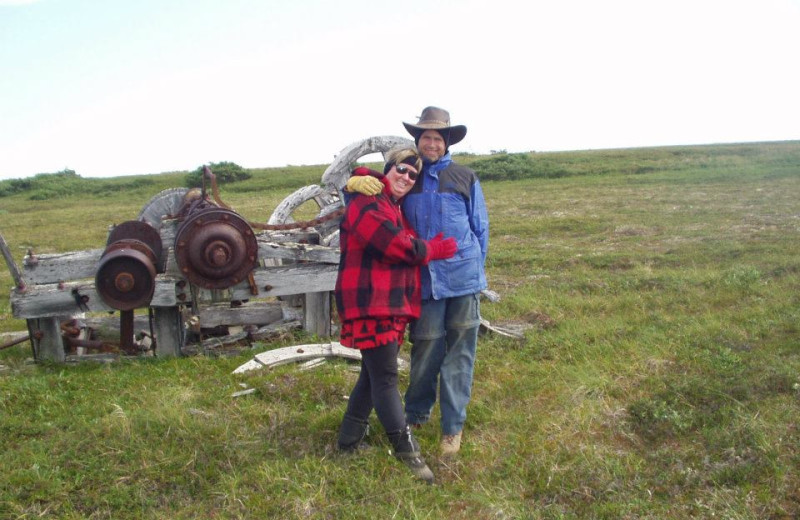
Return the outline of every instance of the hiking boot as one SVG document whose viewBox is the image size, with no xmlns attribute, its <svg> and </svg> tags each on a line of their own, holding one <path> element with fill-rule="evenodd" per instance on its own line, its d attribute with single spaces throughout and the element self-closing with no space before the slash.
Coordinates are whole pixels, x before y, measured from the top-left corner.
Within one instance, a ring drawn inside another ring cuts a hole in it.
<svg viewBox="0 0 800 520">
<path fill-rule="evenodd" d="M 364 447 L 363 440 L 367 435 L 369 428 L 367 419 L 361 419 L 345 414 L 339 430 L 337 445 L 340 451 L 350 453 L 357 451 L 359 448 Z"/>
<path fill-rule="evenodd" d="M 454 455 L 458 453 L 460 449 L 462 434 L 462 432 L 459 432 L 453 435 L 443 435 L 441 440 L 440 445 L 441 452 L 443 456 L 450 456 Z"/>
<path fill-rule="evenodd" d="M 434 484 L 434 475 L 421 456 L 419 444 L 412 434 L 408 425 L 402 430 L 387 433 L 394 450 L 395 457 L 406 465 L 416 477 L 430 484 Z"/>
</svg>

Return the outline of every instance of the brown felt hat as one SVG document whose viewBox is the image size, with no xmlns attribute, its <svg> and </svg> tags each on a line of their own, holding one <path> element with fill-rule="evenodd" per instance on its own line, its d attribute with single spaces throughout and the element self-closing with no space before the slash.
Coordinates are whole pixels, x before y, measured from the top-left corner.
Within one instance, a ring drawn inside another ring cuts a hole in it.
<svg viewBox="0 0 800 520">
<path fill-rule="evenodd" d="M 466 126 L 462 125 L 451 126 L 449 112 L 443 109 L 437 107 L 429 106 L 423 110 L 416 125 L 404 122 L 403 124 L 407 131 L 418 141 L 420 135 L 427 130 L 435 130 L 440 132 L 444 138 L 448 147 L 461 141 L 465 136 L 467 132 Z"/>
</svg>

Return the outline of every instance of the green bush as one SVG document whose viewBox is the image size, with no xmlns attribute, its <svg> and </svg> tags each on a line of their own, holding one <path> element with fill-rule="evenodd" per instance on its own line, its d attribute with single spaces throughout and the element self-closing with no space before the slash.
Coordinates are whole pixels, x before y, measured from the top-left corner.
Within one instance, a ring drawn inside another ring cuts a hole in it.
<svg viewBox="0 0 800 520">
<path fill-rule="evenodd" d="M 514 180 L 526 178 L 555 178 L 569 175 L 563 164 L 555 161 L 535 158 L 529 153 L 510 153 L 500 152 L 483 159 L 472 161 L 469 165 L 478 175 L 481 180 Z"/>
<path fill-rule="evenodd" d="M 153 186 L 156 180 L 152 177 L 123 177 L 104 179 L 84 179 L 73 170 L 66 169 L 55 173 L 41 173 L 26 179 L 12 179 L 0 181 L 0 198 L 20 193 L 28 194 L 26 199 L 36 201 L 67 197 L 75 195 L 99 195 L 110 194 Z"/>
<path fill-rule="evenodd" d="M 232 162 L 221 162 L 217 163 L 210 163 L 208 166 L 216 178 L 218 184 L 227 184 L 246 180 L 251 178 L 251 174 L 246 171 L 240 166 Z M 186 176 L 186 186 L 190 188 L 201 187 L 203 183 L 203 178 L 204 166 L 200 166 Z"/>
<path fill-rule="evenodd" d="M 0 197 L 10 196 L 16 193 L 30 192 L 29 200 L 46 200 L 52 198 L 64 196 L 80 191 L 85 187 L 85 180 L 73 170 L 65 169 L 55 173 L 40 173 L 29 179 L 11 179 L 0 182 Z"/>
</svg>

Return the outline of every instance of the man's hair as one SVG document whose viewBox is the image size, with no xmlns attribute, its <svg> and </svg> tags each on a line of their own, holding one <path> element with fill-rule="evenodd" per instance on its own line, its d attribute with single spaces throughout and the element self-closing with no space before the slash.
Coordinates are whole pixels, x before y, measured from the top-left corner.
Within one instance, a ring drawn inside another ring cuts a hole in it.
<svg viewBox="0 0 800 520">
<path fill-rule="evenodd" d="M 384 171 L 385 174 L 394 164 L 404 163 L 413 166 L 420 173 L 422 169 L 422 159 L 418 151 L 414 148 L 408 147 L 396 148 L 389 151 L 387 155 L 387 159 Z"/>
</svg>

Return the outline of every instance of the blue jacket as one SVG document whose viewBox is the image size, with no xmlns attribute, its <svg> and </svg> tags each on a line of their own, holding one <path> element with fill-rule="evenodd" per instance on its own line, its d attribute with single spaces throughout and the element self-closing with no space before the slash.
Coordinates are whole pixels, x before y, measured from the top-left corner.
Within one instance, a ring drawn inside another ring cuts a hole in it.
<svg viewBox="0 0 800 520">
<path fill-rule="evenodd" d="M 402 207 L 406 218 L 421 239 L 429 240 L 441 232 L 447 237 L 454 237 L 458 245 L 458 252 L 450 259 L 433 261 L 421 268 L 422 299 L 440 299 L 477 293 L 488 286 L 484 266 L 488 249 L 489 225 L 488 215 L 482 190 L 475 172 L 453 162 L 449 152 L 435 163 L 424 162 L 422 173 L 411 190 L 403 199 Z"/>
</svg>

